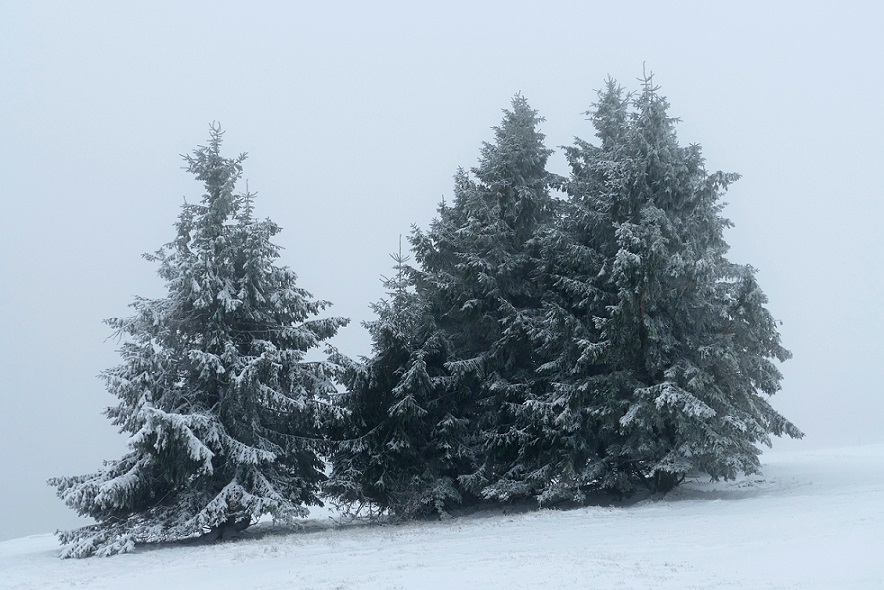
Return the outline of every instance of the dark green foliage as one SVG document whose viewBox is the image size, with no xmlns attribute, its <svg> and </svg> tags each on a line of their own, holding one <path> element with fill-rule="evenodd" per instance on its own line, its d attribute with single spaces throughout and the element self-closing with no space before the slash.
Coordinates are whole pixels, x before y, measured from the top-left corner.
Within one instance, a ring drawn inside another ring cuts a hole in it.
<svg viewBox="0 0 884 590">
<path fill-rule="evenodd" d="M 396 300 L 412 310 L 406 340 L 384 338 L 378 327 L 392 317 L 386 309 L 373 329 L 375 355 L 353 377 L 353 408 L 363 404 L 360 426 L 362 463 L 350 476 L 336 463 L 342 486 L 349 477 L 367 483 L 388 483 L 374 472 L 394 473 L 399 499 L 381 499 L 392 487 L 367 494 L 375 503 L 394 512 L 440 480 L 451 491 L 436 508 L 454 499 L 504 501 L 532 496 L 542 503 L 585 500 L 587 492 L 603 489 L 620 496 L 642 489 L 666 492 L 694 471 L 725 478 L 759 470 L 757 443 L 769 444 L 771 435 L 803 435 L 771 407 L 767 398 L 778 390 L 781 376 L 774 362 L 789 359 L 751 267 L 728 262 L 720 197 L 738 175 L 706 171 L 699 146 L 680 147 L 666 102 L 648 78 L 633 97 L 609 80 L 590 115 L 599 143 L 577 140 L 566 152 L 572 175 L 562 180 L 545 172 L 548 151 L 536 126 L 540 119 L 518 95 L 472 173 L 457 172 L 452 205 L 443 204 L 427 232 L 414 231 L 412 243 L 418 267 L 408 271 L 414 291 Z M 420 374 L 421 399 L 405 423 L 390 410 L 402 401 L 406 376 Z M 407 432 L 407 454 L 397 464 L 391 452 L 399 432 Z M 563 202 L 550 197 L 552 185 L 567 193 Z M 451 451 L 441 462 L 439 448 Z M 413 490 L 402 484 L 420 482 Z"/>
<path fill-rule="evenodd" d="M 566 186 L 569 196 L 569 215 L 551 247 L 559 304 L 550 314 L 579 338 L 560 338 L 555 347 L 562 352 L 550 376 L 586 415 L 584 447 L 592 450 L 583 484 L 596 484 L 622 493 L 640 485 L 663 492 L 695 470 L 726 478 L 759 470 L 757 442 L 769 443 L 769 435 L 803 436 L 795 427 L 772 409 L 766 398 L 778 390 L 781 375 L 772 361 L 788 359 L 751 267 L 729 263 L 723 233 L 729 222 L 721 217 L 721 194 L 738 175 L 705 171 L 699 146 L 680 147 L 666 103 L 648 78 L 632 100 L 610 81 L 592 114 L 601 146 L 579 141 L 567 151 L 573 174 Z"/>
<path fill-rule="evenodd" d="M 415 229 L 410 241 L 420 270 L 403 267 L 403 259 L 397 259 L 397 279 L 388 283 L 391 298 L 377 306 L 378 320 L 368 325 L 374 340 L 373 356 L 351 371 L 346 404 L 351 413 L 344 440 L 335 456 L 330 492 L 346 502 L 370 503 L 399 516 L 432 511 L 443 513 L 458 502 L 471 502 L 479 498 L 506 498 L 530 495 L 535 489 L 520 461 L 527 440 L 519 425 L 521 408 L 543 385 L 539 383 L 533 335 L 544 293 L 538 233 L 554 215 L 554 204 L 549 194 L 550 177 L 545 168 L 549 152 L 536 125 L 541 120 L 523 97 L 516 96 L 491 142 L 484 145 L 479 165 L 469 173 L 461 169 L 456 173 L 453 204 L 442 204 L 427 233 Z"/>
<path fill-rule="evenodd" d="M 456 175 L 454 201 L 450 207 L 442 207 L 427 235 L 417 231 L 412 244 L 422 272 L 419 291 L 429 303 L 429 312 L 450 343 L 447 364 L 458 399 L 456 415 L 468 424 L 466 445 L 471 449 L 470 470 L 461 473 L 458 481 L 467 492 L 486 498 L 503 499 L 528 496 L 535 491 L 534 477 L 524 455 L 530 455 L 535 434 L 523 426 L 522 407 L 546 386 L 536 371 L 539 362 L 533 341 L 545 291 L 538 236 L 554 216 L 554 203 L 548 191 L 552 177 L 545 169 L 550 150 L 545 147 L 537 125 L 542 120 L 522 96 L 516 96 L 495 133 L 494 141 L 484 145 L 478 166 L 472 170 L 472 177 L 462 170 Z"/>
<path fill-rule="evenodd" d="M 399 517 L 410 517 L 434 511 L 444 512 L 446 506 L 461 501 L 450 473 L 459 457 L 448 441 L 461 438 L 458 433 L 445 432 L 450 426 L 443 393 L 449 381 L 442 366 L 446 355 L 446 343 L 436 330 L 423 302 L 413 288 L 414 273 L 401 253 L 394 255 L 396 275 L 384 281 L 389 297 L 373 305 L 378 320 L 366 323 L 373 340 L 373 356 L 348 366 L 344 381 L 348 390 L 340 400 L 346 414 L 337 423 L 335 436 L 338 440 L 331 457 L 332 473 L 324 489 L 352 515 L 365 511 L 370 515 L 388 514 Z"/>
</svg>

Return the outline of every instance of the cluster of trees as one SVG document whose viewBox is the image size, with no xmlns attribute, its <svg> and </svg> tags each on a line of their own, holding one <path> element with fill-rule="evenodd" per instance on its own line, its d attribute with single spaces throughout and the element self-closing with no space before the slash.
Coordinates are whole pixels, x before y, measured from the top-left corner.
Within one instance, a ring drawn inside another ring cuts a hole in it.
<svg viewBox="0 0 884 590">
<path fill-rule="evenodd" d="M 720 479 L 759 471 L 759 443 L 770 444 L 770 435 L 803 435 L 767 401 L 782 381 L 775 363 L 788 358 L 751 267 L 728 262 L 720 197 L 737 175 L 706 171 L 699 146 L 680 147 L 665 99 L 649 79 L 632 95 L 609 80 L 590 114 L 598 142 L 577 141 L 565 151 L 571 170 L 568 178 L 549 173 L 539 114 L 518 94 L 473 169 L 457 171 L 452 203 L 443 203 L 427 231 L 415 229 L 409 238 L 415 262 L 398 252 L 385 299 L 372 306 L 378 319 L 366 324 L 374 345 L 370 355 L 356 362 L 328 348 L 326 361 L 306 362 L 304 354 L 333 336 L 346 319 L 315 317 L 327 306 L 296 286 L 294 272 L 277 265 L 276 224 L 253 219 L 252 195 L 234 193 L 244 160 L 221 157 L 221 131 L 213 127 L 210 142 L 186 159 L 190 170 L 207 187 L 201 203 L 182 208 L 176 239 L 153 256 L 169 289 L 166 299 L 134 301 L 135 316 L 109 322 L 125 339 L 122 365 L 103 374 L 109 390 L 121 400 L 107 415 L 130 436 L 130 453 L 91 475 L 51 479 L 65 503 L 98 524 L 60 534 L 64 556 L 107 555 L 132 549 L 136 543 L 181 539 L 202 534 L 224 537 L 267 514 L 284 521 L 298 517 L 324 496 L 352 510 L 406 517 L 449 511 L 454 505 L 529 499 L 542 503 L 581 502 L 594 490 L 625 496 L 639 489 L 665 493 L 695 471 Z"/>
</svg>

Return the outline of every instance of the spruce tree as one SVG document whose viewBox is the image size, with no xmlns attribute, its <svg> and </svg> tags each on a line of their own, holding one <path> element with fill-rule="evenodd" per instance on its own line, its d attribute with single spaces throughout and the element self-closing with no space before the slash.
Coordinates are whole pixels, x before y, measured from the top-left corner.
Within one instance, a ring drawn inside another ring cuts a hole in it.
<svg viewBox="0 0 884 590">
<path fill-rule="evenodd" d="M 551 151 L 543 145 L 544 135 L 536 128 L 543 119 L 517 94 L 499 126 L 494 128 L 494 141 L 483 145 L 479 165 L 469 174 L 460 169 L 455 178 L 454 203 L 442 207 L 427 233 L 416 231 L 412 237 L 416 258 L 421 267 L 417 291 L 428 301 L 430 316 L 446 339 L 448 355 L 445 366 L 451 378 L 446 394 L 450 404 L 449 425 L 459 424 L 466 437 L 449 444 L 470 449 L 459 465 L 458 481 L 464 492 L 487 499 L 506 499 L 532 494 L 536 476 L 523 460 L 533 442 L 533 434 L 521 427 L 519 413 L 526 402 L 546 387 L 536 370 L 540 360 L 536 355 L 534 337 L 545 291 L 538 237 L 554 216 L 554 203 L 549 191 L 551 176 L 545 169 Z"/>
<path fill-rule="evenodd" d="M 566 186 L 570 196 L 568 219 L 550 246 L 557 304 L 551 314 L 565 330 L 551 347 L 558 351 L 557 360 L 545 369 L 570 410 L 580 409 L 581 418 L 569 420 L 578 437 L 582 472 L 575 484 L 604 487 L 624 494 L 643 486 L 653 491 L 666 491 L 697 470 L 722 479 L 759 471 L 757 443 L 770 444 L 770 435 L 803 436 L 799 430 L 770 406 L 768 397 L 779 390 L 781 375 L 774 362 L 789 359 L 752 267 L 729 262 L 723 232 L 730 223 L 722 217 L 721 195 L 739 175 L 706 171 L 699 145 L 679 146 L 668 104 L 648 77 L 639 93 L 629 98 L 610 80 L 591 115 L 601 145 L 579 142 L 567 152 L 573 173 Z"/>
<path fill-rule="evenodd" d="M 436 428 L 446 417 L 440 399 L 446 380 L 444 368 L 445 345 L 427 312 L 425 301 L 414 290 L 415 270 L 408 265 L 408 257 L 403 255 L 401 251 L 393 255 L 395 275 L 383 281 L 389 296 L 371 306 L 378 318 L 365 324 L 372 338 L 372 356 L 348 366 L 344 381 L 348 391 L 340 398 L 344 414 L 335 433 L 337 440 L 330 460 L 332 471 L 324 490 L 349 513 L 355 515 L 365 512 L 370 516 L 386 515 L 398 518 L 412 517 L 432 512 L 445 512 L 445 506 L 460 502 L 460 496 L 449 473 L 452 459 L 444 437 L 438 437 Z"/>
<path fill-rule="evenodd" d="M 537 126 L 541 119 L 522 96 L 516 96 L 494 133 L 494 141 L 483 145 L 479 165 L 469 172 L 461 169 L 456 172 L 453 203 L 442 203 L 427 232 L 415 228 L 410 239 L 418 267 L 406 267 L 402 258 L 397 258 L 395 279 L 388 282 L 389 298 L 374 307 L 379 319 L 368 325 L 374 343 L 372 356 L 350 370 L 344 405 L 349 411 L 333 463 L 329 492 L 346 503 L 368 503 L 401 517 L 430 512 L 445 513 L 458 503 L 526 496 L 534 489 L 536 476 L 524 467 L 523 457 L 533 440 L 522 428 L 520 410 L 544 386 L 537 377 L 534 335 L 545 289 L 541 269 L 539 235 L 556 213 L 549 191 L 551 176 L 544 167 L 550 153 Z"/>
<path fill-rule="evenodd" d="M 188 170 L 206 187 L 199 204 L 185 204 L 178 218 L 176 239 L 146 259 L 158 263 L 169 294 L 163 299 L 135 299 L 133 316 L 107 322 L 124 341 L 120 352 L 124 363 L 102 373 L 108 389 L 120 402 L 105 413 L 129 438 L 129 453 L 92 474 L 49 480 L 67 505 L 98 523 L 59 535 L 65 558 L 130 552 L 136 544 L 183 539 L 207 533 L 220 538 L 242 529 L 266 513 L 283 522 L 306 514 L 305 505 L 316 504 L 325 466 L 318 453 L 338 366 L 328 361 L 305 361 L 305 353 L 330 338 L 347 319 L 314 317 L 329 305 L 296 286 L 296 273 L 277 264 L 280 249 L 271 240 L 281 229 L 271 221 L 253 218 L 253 195 L 234 192 L 246 154 L 232 160 L 221 156 L 222 131 L 213 125 L 209 142 L 185 158 Z"/>
<path fill-rule="evenodd" d="M 536 495 L 539 502 L 585 501 L 587 492 L 599 489 L 620 493 L 632 484 L 616 468 L 612 468 L 606 453 L 606 445 L 617 426 L 617 416 L 610 402 L 615 395 L 612 385 L 611 370 L 602 355 L 604 349 L 600 323 L 617 298 L 608 285 L 611 261 L 616 253 L 615 230 L 611 216 L 612 184 L 611 159 L 603 157 L 604 149 L 619 153 L 627 126 L 629 99 L 610 79 L 592 115 L 601 143 L 599 147 L 578 138 L 573 146 L 564 148 L 571 171 L 570 177 L 559 185 L 569 196 L 561 205 L 559 218 L 541 237 L 544 268 L 549 287 L 544 300 L 544 318 L 538 337 L 538 354 L 547 360 L 537 370 L 548 382 L 548 388 L 534 399 L 525 414 L 543 434 L 537 458 L 545 478 Z"/>
</svg>

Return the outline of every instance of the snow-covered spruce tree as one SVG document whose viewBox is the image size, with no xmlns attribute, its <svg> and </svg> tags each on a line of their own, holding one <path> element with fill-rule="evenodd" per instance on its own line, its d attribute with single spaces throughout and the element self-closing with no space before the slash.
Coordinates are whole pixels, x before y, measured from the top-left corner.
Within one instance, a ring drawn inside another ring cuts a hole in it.
<svg viewBox="0 0 884 590">
<path fill-rule="evenodd" d="M 550 153 L 537 126 L 541 119 L 522 96 L 517 94 L 499 126 L 494 128 L 494 142 L 484 144 L 479 164 L 470 175 L 461 170 L 456 174 L 453 205 L 443 205 L 427 233 L 416 231 L 412 237 L 415 255 L 421 269 L 417 283 L 418 293 L 426 299 L 432 319 L 444 335 L 448 356 L 445 366 L 451 377 L 446 392 L 450 409 L 447 424 L 460 426 L 456 431 L 468 437 L 447 443 L 454 447 L 471 449 L 468 457 L 459 464 L 458 480 L 463 492 L 487 499 L 507 499 L 530 495 L 544 476 L 524 461 L 536 442 L 532 424 L 525 424 L 520 415 L 527 401 L 547 387 L 538 375 L 535 335 L 545 289 L 537 237 L 554 217 L 554 202 L 549 193 L 551 177 L 545 166 Z"/>
<path fill-rule="evenodd" d="M 426 305 L 413 287 L 415 273 L 401 251 L 393 255 L 395 274 L 384 281 L 388 297 L 371 306 L 378 318 L 365 324 L 371 335 L 373 344 L 371 356 L 349 366 L 343 379 L 347 389 L 340 403 L 345 412 L 335 433 L 336 442 L 331 458 L 332 470 L 324 490 L 352 514 L 386 515 L 405 518 L 433 512 L 444 512 L 446 504 L 457 503 L 460 499 L 452 478 L 448 476 L 452 466 L 452 454 L 442 438 L 436 438 L 435 426 L 445 418 L 439 400 L 446 381 L 444 368 L 445 344 L 427 313 Z"/>
<path fill-rule="evenodd" d="M 536 497 L 541 504 L 562 501 L 584 501 L 589 490 L 607 489 L 619 493 L 631 484 L 617 470 L 610 467 L 605 450 L 618 418 L 609 402 L 615 395 L 611 387 L 610 369 L 602 357 L 603 347 L 599 323 L 608 308 L 616 302 L 616 295 L 608 287 L 610 264 L 616 251 L 610 204 L 612 194 L 608 169 L 610 162 L 601 156 L 602 149 L 577 138 L 574 146 L 564 149 L 571 168 L 571 177 L 560 184 L 569 198 L 560 204 L 560 216 L 541 236 L 544 270 L 549 285 L 544 300 L 544 317 L 537 335 L 537 355 L 546 360 L 537 371 L 548 383 L 547 389 L 533 398 L 524 413 L 543 433 L 535 461 L 545 476 L 545 485 L 538 487 Z M 628 116 L 628 101 L 610 80 L 608 91 L 602 94 L 593 114 L 604 149 L 620 150 Z"/>
<path fill-rule="evenodd" d="M 623 494 L 643 486 L 658 492 L 673 488 L 689 472 L 702 471 L 717 479 L 759 471 L 757 443 L 770 444 L 770 435 L 804 436 L 799 430 L 771 407 L 767 398 L 779 389 L 781 374 L 773 362 L 789 359 L 751 267 L 728 262 L 723 231 L 730 223 L 721 216 L 721 195 L 739 175 L 706 171 L 699 146 L 680 147 L 666 101 L 648 77 L 633 99 L 610 80 L 591 115 L 601 146 L 579 141 L 567 152 L 572 169 L 568 215 L 552 251 L 558 307 L 551 313 L 566 330 L 553 346 L 560 355 L 542 371 L 563 397 L 563 422 L 581 436 L 574 441 L 581 460 L 576 485 L 599 486 Z"/>
<path fill-rule="evenodd" d="M 130 451 L 121 459 L 107 462 L 97 473 L 49 480 L 65 503 L 81 515 L 95 518 L 96 524 L 60 534 L 64 558 L 130 552 L 136 544 L 177 540 L 207 533 L 219 538 L 242 529 L 265 513 L 284 521 L 306 514 L 305 505 L 316 504 L 324 467 L 317 448 L 338 367 L 327 361 L 305 362 L 305 352 L 333 336 L 346 319 L 314 317 L 328 305 L 296 286 L 296 274 L 276 264 L 280 249 L 270 241 L 280 228 L 271 221 L 253 219 L 252 195 L 234 193 L 245 155 L 232 160 L 221 156 L 222 131 L 213 125 L 208 145 L 185 157 L 190 172 L 206 186 L 200 204 L 184 204 L 178 220 L 176 239 L 146 259 L 159 263 L 159 275 L 166 281 L 168 296 L 160 300 L 135 299 L 133 317 L 107 320 L 122 338 L 122 364 L 102 373 L 109 391 L 121 401 L 105 413 L 129 436 Z"/>
</svg>

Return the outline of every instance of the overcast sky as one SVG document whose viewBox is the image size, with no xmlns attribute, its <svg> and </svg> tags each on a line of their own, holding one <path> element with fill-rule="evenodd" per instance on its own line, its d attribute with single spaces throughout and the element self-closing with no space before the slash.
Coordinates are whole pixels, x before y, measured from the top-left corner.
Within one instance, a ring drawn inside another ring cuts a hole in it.
<svg viewBox="0 0 884 590">
<path fill-rule="evenodd" d="M 202 188 L 183 170 L 180 156 L 206 141 L 211 121 L 222 123 L 228 155 L 249 151 L 244 177 L 258 194 L 257 213 L 282 225 L 283 262 L 299 274 L 301 286 L 335 304 L 331 311 L 353 320 L 334 342 L 347 354 L 368 354 L 369 340 L 360 322 L 371 318 L 368 304 L 383 295 L 379 277 L 390 272 L 389 254 L 413 223 L 426 228 L 442 196 L 450 198 L 455 169 L 473 166 L 514 93 L 521 92 L 542 115 L 549 148 L 570 144 L 574 135 L 594 139 L 584 113 L 609 74 L 633 90 L 645 62 L 682 122 L 678 129 L 681 142 L 702 144 L 709 168 L 742 173 L 727 195 L 732 260 L 754 265 L 793 359 L 783 365 L 783 389 L 772 404 L 808 433 L 803 446 L 830 446 L 882 441 L 881 336 L 884 332 L 884 281 L 881 182 L 884 128 L 882 3 L 742 2 L 446 2 L 429 9 L 416 2 L 261 3 L 262 9 L 224 2 L 6 2 L 0 5 L 0 539 L 76 526 L 82 522 L 54 496 L 46 478 L 90 472 L 125 452 L 125 440 L 100 412 L 113 401 L 96 375 L 120 361 L 103 318 L 125 315 L 134 296 L 162 296 L 165 291 L 154 266 L 140 258 L 171 240 L 182 197 L 198 200 Z M 567 173 L 560 148 L 549 162 L 553 172 Z"/>
</svg>

